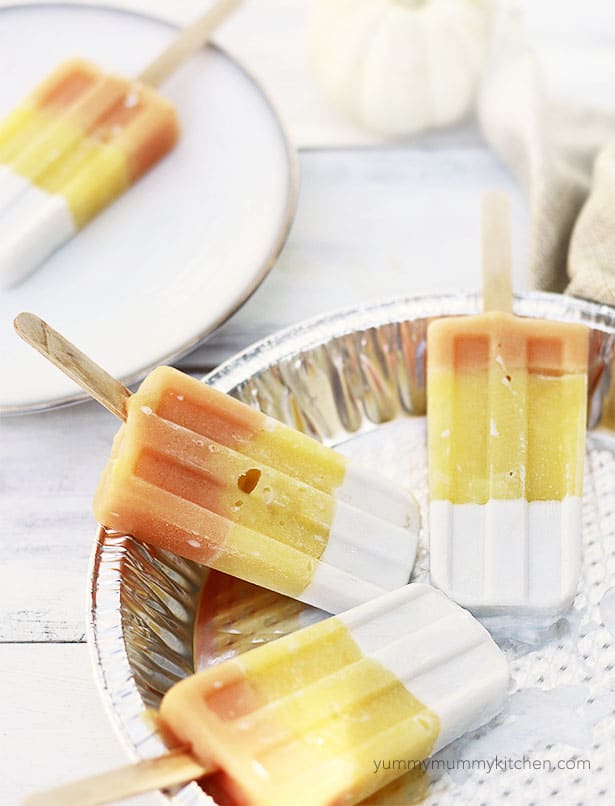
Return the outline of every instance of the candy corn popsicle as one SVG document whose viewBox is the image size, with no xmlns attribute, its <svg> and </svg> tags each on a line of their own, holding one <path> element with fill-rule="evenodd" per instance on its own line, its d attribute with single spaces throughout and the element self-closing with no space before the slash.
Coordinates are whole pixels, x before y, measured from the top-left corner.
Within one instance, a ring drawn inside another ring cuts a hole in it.
<svg viewBox="0 0 615 806">
<path fill-rule="evenodd" d="M 336 617 L 331 618 L 188 678 L 172 688 L 163 699 L 160 714 L 163 725 L 205 766 L 217 766 L 213 788 L 238 803 L 307 806 L 336 803 L 355 804 L 404 773 L 403 767 L 390 760 L 422 760 L 467 731 L 483 725 L 499 711 L 506 694 L 509 673 L 504 658 L 484 628 L 467 613 L 428 585 L 412 584 Z"/>
<path fill-rule="evenodd" d="M 112 454 L 95 496 L 94 513 L 101 524 L 201 563 L 332 612 L 339 612 L 408 582 L 415 557 L 419 516 L 414 498 L 373 472 L 355 466 L 336 452 L 224 394 L 174 369 L 160 366 L 127 401 L 127 420 L 115 439 Z"/>
<path fill-rule="evenodd" d="M 8 287 L 19 282 L 103 209 L 133 184 L 174 147 L 179 135 L 179 125 L 174 107 L 154 89 L 153 84 L 164 79 L 184 60 L 205 42 L 214 26 L 239 4 L 239 0 L 218 0 L 210 12 L 180 34 L 172 45 L 137 80 L 129 80 L 105 73 L 87 61 L 75 59 L 62 64 L 24 101 L 0 123 L 0 286 Z"/>
<path fill-rule="evenodd" d="M 54 806 L 67 803 L 99 804 L 205 777 L 207 790 L 218 802 L 262 806 L 328 806 L 332 804 L 399 803 L 399 795 L 416 796 L 426 787 L 410 773 L 396 786 L 408 763 L 418 763 L 464 733 L 484 725 L 501 709 L 508 685 L 508 664 L 484 628 L 467 612 L 427 585 L 411 584 L 346 613 L 318 623 L 176 683 L 163 699 L 160 712 L 161 733 L 181 746 L 165 755 L 26 798 L 27 806 Z M 370 796 L 384 786 L 383 798 Z"/>
<path fill-rule="evenodd" d="M 9 286 L 19 281 L 139 178 L 174 146 L 180 132 L 174 107 L 154 90 L 140 83 L 108 75 L 86 61 L 74 60 L 62 65 L 24 102 L 0 124 L 0 276 L 3 285 Z"/>
<path fill-rule="evenodd" d="M 492 310 L 478 316 L 442 319 L 431 323 L 428 333 L 428 423 L 430 502 L 430 557 L 432 582 L 462 605 L 481 615 L 514 613 L 538 616 L 556 616 L 569 606 L 576 591 L 580 557 L 581 513 L 586 409 L 588 333 L 584 326 L 523 318 Z"/>
</svg>

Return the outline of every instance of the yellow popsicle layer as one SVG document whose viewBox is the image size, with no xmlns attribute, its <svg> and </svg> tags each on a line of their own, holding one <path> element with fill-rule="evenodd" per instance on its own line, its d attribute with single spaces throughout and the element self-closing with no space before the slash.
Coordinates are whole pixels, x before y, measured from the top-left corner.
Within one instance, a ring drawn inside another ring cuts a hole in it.
<svg viewBox="0 0 615 806">
<path fill-rule="evenodd" d="M 567 496 L 582 496 L 587 384 L 587 331 L 579 326 L 519 319 L 501 314 L 433 322 L 429 332 L 428 387 L 428 417 L 430 496 L 432 500 L 448 500 L 456 504 L 471 503 L 484 504 L 490 499 L 561 500 Z"/>
<path fill-rule="evenodd" d="M 23 120 L 23 127 L 5 149 L 0 148 L 0 164 L 6 164 L 41 189 L 53 194 L 62 194 L 69 205 L 76 226 L 81 227 L 129 187 L 128 165 L 126 153 L 117 146 L 99 142 L 86 136 L 80 128 L 69 121 L 55 122 L 44 112 L 22 106 L 15 114 Z M 15 140 L 27 143 L 36 141 L 36 146 L 22 156 L 18 166 L 11 164 L 6 152 L 15 148 Z M 42 156 L 46 154 L 62 154 L 41 170 Z"/>
<path fill-rule="evenodd" d="M 430 495 L 433 500 L 447 499 L 454 503 L 485 503 L 490 499 L 560 500 L 569 495 L 581 496 L 582 492 L 586 389 L 586 376 L 578 375 L 559 378 L 534 376 L 520 370 L 510 370 L 510 381 L 505 384 L 492 375 L 489 380 L 481 373 L 435 370 L 430 373 L 429 396 L 447 403 L 430 409 L 429 428 Z"/>
</svg>

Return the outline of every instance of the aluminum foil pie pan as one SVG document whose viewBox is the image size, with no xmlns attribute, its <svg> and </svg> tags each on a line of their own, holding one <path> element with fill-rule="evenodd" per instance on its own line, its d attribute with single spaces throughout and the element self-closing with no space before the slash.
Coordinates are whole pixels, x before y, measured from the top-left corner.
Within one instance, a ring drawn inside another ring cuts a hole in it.
<svg viewBox="0 0 615 806">
<path fill-rule="evenodd" d="M 615 802 L 615 438 L 615 309 L 549 293 L 516 297 L 515 310 L 519 315 L 585 323 L 590 327 L 589 434 L 587 441 L 582 572 L 572 610 L 546 631 L 514 639 L 495 636 L 510 661 L 512 678 L 509 701 L 503 713 L 485 728 L 452 744 L 421 769 L 415 769 L 368 801 L 372 804 L 518 804 L 609 804 Z M 458 294 L 397 299 L 322 316 L 274 334 L 227 361 L 205 379 L 210 384 L 386 473 L 412 489 L 426 513 L 427 484 L 425 434 L 425 334 L 431 317 L 478 312 L 478 296 Z M 88 637 L 102 695 L 126 748 L 134 759 L 153 757 L 166 749 L 147 713 L 175 681 L 199 668 L 284 634 L 323 616 L 320 612 L 247 585 L 224 584 L 221 576 L 166 552 L 143 546 L 129 537 L 98 532 L 91 565 Z M 196 782 L 162 795 L 184 805 L 214 803 Z M 424 529 L 413 579 L 428 580 L 427 534 Z"/>
</svg>

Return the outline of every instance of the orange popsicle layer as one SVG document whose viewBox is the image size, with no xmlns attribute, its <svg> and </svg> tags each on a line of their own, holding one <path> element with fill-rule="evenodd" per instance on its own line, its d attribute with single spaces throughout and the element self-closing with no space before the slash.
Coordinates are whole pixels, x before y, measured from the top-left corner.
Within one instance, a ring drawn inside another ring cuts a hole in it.
<svg viewBox="0 0 615 806">
<path fill-rule="evenodd" d="M 131 402 L 131 409 L 144 404 L 161 418 L 184 427 L 281 472 L 295 477 L 299 475 L 306 484 L 329 494 L 342 485 L 346 469 L 347 461 L 343 456 L 237 400 L 170 367 L 159 367 L 146 378 Z"/>
</svg>

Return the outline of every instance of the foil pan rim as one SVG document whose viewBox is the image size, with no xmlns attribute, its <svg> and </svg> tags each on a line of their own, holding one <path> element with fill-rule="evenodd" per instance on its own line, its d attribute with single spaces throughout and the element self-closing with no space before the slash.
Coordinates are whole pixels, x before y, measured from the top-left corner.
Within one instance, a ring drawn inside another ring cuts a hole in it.
<svg viewBox="0 0 615 806">
<path fill-rule="evenodd" d="M 328 340 L 350 334 L 356 330 L 396 323 L 408 319 L 438 316 L 473 314 L 480 312 L 481 293 L 457 292 L 427 293 L 403 297 L 391 297 L 368 303 L 341 308 L 303 320 L 257 341 L 225 361 L 203 377 L 204 381 L 226 392 L 246 381 L 249 375 L 266 370 L 293 352 L 313 349 Z M 550 318 L 563 321 L 580 322 L 608 333 L 615 333 L 615 308 L 576 297 L 546 292 L 514 294 L 514 312 L 522 316 Z"/>
</svg>

